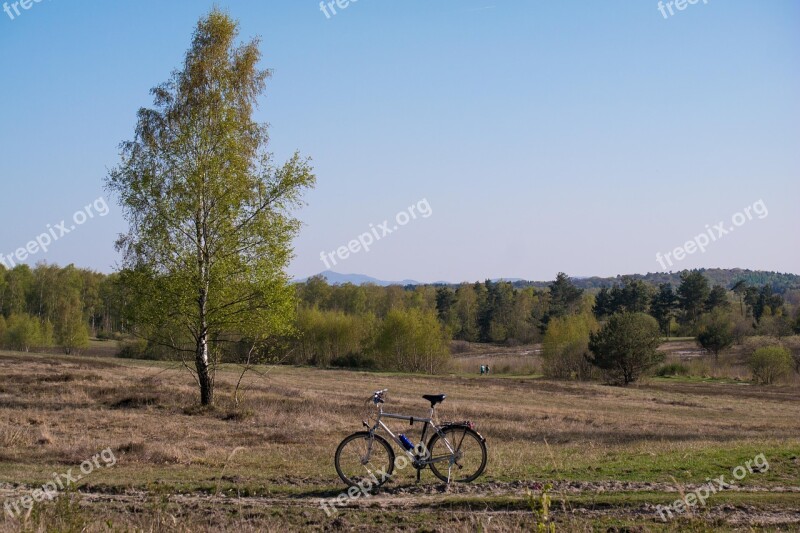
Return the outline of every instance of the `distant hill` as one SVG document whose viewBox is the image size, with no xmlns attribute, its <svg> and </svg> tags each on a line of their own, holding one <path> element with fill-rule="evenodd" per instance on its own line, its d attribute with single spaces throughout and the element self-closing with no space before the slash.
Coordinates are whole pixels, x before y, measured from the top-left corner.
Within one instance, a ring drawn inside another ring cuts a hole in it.
<svg viewBox="0 0 800 533">
<path fill-rule="evenodd" d="M 400 285 L 420 285 L 420 282 L 413 280 L 391 281 L 381 280 L 370 276 L 359 274 L 343 274 L 328 270 L 317 275 L 324 277 L 330 285 L 351 283 L 355 285 L 372 284 L 381 286 Z M 295 281 L 299 282 L 305 282 L 308 278 Z"/>
<path fill-rule="evenodd" d="M 414 280 L 408 279 L 400 281 L 388 281 L 361 274 L 343 274 L 328 270 L 322 272 L 317 275 L 326 279 L 330 285 L 350 283 L 355 285 L 370 284 L 381 286 L 400 285 L 404 286 L 411 285 L 441 285 L 445 286 L 458 284 L 448 281 L 438 281 L 430 283 L 425 283 Z M 493 278 L 491 282 L 498 282 L 503 281 L 513 283 L 529 283 L 522 278 Z M 294 280 L 299 283 L 305 282 L 308 278 Z"/>
<path fill-rule="evenodd" d="M 800 289 L 800 275 L 767 271 L 754 271 L 746 269 L 697 269 L 708 278 L 712 285 L 721 285 L 726 288 L 730 288 L 739 281 L 743 280 L 750 285 L 758 285 L 771 284 L 774 290 L 778 292 L 783 292 L 790 289 Z M 681 272 L 657 272 L 659 273 L 633 274 L 626 276 L 635 279 L 640 279 L 655 286 L 664 283 L 670 283 L 675 287 L 679 286 Z M 588 277 L 572 278 L 573 283 L 580 288 L 589 290 L 620 283 L 624 275 L 619 275 L 615 277 Z M 548 286 L 550 281 L 514 282 L 515 287 L 533 286 L 542 288 Z"/>
<path fill-rule="evenodd" d="M 800 289 L 800 275 L 767 271 L 757 271 L 735 268 L 737 269 L 699 269 L 710 281 L 714 285 L 718 284 L 728 288 L 742 279 L 750 285 L 762 285 L 770 283 L 777 292 L 783 292 L 789 289 Z M 355 285 L 372 284 L 381 286 L 398 285 L 404 286 L 425 284 L 415 280 L 407 279 L 399 281 L 388 281 L 361 274 L 342 274 L 328 270 L 318 274 L 326 279 L 329 285 L 351 283 Z M 589 290 L 620 283 L 624 275 L 619 275 L 615 277 L 576 277 L 572 278 L 573 283 L 580 288 Z M 680 272 L 657 272 L 659 273 L 633 274 L 627 276 L 636 279 L 640 279 L 655 286 L 662 283 L 672 283 L 676 288 L 680 283 Z M 551 281 L 527 281 L 522 278 L 494 278 L 493 282 L 504 281 L 511 282 L 516 288 L 531 287 L 543 288 L 548 286 Z M 458 285 L 458 283 L 439 281 L 428 285 Z M 307 278 L 295 281 L 304 282 Z"/>
</svg>

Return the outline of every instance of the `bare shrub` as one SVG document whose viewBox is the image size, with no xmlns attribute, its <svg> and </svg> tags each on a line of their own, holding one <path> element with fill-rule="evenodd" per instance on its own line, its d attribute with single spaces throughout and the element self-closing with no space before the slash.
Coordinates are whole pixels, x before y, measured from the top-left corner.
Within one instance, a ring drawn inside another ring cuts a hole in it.
<svg viewBox="0 0 800 533">
<path fill-rule="evenodd" d="M 461 340 L 453 340 L 450 344 L 450 348 L 451 354 L 463 354 L 472 352 L 472 348 L 469 342 Z"/>
</svg>

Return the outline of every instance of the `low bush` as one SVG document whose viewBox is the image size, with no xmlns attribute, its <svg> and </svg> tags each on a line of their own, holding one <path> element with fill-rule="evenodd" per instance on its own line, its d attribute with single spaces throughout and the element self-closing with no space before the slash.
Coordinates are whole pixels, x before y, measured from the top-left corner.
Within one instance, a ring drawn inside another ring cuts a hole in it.
<svg viewBox="0 0 800 533">
<path fill-rule="evenodd" d="M 140 339 L 131 339 L 119 342 L 120 350 L 116 357 L 127 359 L 154 360 L 152 361 L 179 360 L 174 351 L 164 347 L 150 345 L 146 340 Z"/>
<path fill-rule="evenodd" d="M 367 369 L 375 369 L 377 366 L 375 360 L 369 357 L 359 353 L 351 353 L 336 358 L 331 361 L 331 366 L 342 368 Z"/>
<path fill-rule="evenodd" d="M 688 376 L 690 374 L 690 370 L 688 366 L 682 363 L 670 363 L 661 366 L 656 372 L 656 375 L 660 377 Z"/>
<path fill-rule="evenodd" d="M 773 383 L 792 371 L 793 361 L 790 353 L 787 349 L 780 346 L 767 346 L 769 347 L 760 348 L 755 351 L 750 358 L 749 365 L 752 372 L 754 381 L 760 384 L 768 385 Z"/>
</svg>

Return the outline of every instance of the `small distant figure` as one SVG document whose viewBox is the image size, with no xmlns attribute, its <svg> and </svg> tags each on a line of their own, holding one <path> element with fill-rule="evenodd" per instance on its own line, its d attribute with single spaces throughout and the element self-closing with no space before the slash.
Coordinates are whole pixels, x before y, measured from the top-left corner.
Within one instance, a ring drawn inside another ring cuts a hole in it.
<svg viewBox="0 0 800 533">
<path fill-rule="evenodd" d="M 483 375 L 485 374 L 486 367 L 484 366 L 486 365 L 480 365 L 480 374 Z"/>
<path fill-rule="evenodd" d="M 486 365 L 485 368 L 485 373 L 488 375 L 490 371 L 489 365 Z"/>
</svg>

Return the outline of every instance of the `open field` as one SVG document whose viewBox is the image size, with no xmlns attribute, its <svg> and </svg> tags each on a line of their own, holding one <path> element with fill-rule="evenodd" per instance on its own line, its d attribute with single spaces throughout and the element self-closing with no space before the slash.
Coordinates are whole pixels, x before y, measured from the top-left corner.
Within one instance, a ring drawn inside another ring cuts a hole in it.
<svg viewBox="0 0 800 533">
<path fill-rule="evenodd" d="M 235 366 L 218 373 L 218 406 L 212 410 L 198 410 L 193 379 L 178 364 L 0 352 L 0 501 L 12 501 L 110 447 L 117 463 L 94 471 L 78 483 L 78 490 L 49 503 L 37 504 L 29 517 L 18 520 L 4 515 L 0 531 L 116 531 L 319 530 L 347 530 L 508 531 L 532 528 L 534 520 L 525 493 L 552 482 L 553 514 L 559 531 L 608 530 L 624 531 L 800 530 L 800 390 L 795 386 L 759 388 L 745 383 L 699 382 L 687 379 L 653 379 L 626 389 L 593 384 L 554 382 L 529 377 L 457 375 L 436 377 L 284 367 L 262 368 L 246 377 L 243 403 L 235 409 L 232 398 L 238 375 Z M 399 472 L 395 480 L 374 496 L 354 500 L 330 518 L 318 505 L 321 498 L 335 497 L 344 489 L 333 468 L 333 453 L 340 439 L 360 428 L 371 391 L 389 387 L 388 404 L 396 411 L 425 414 L 424 393 L 448 393 L 439 415 L 444 420 L 472 419 L 487 439 L 490 453 L 487 472 L 472 485 L 445 488 L 426 470 L 418 487 L 411 467 Z M 731 481 L 731 470 L 762 453 L 770 461 L 768 470 L 749 473 L 733 488 L 712 495 L 692 516 L 661 523 L 654 509 L 723 474 Z"/>
<path fill-rule="evenodd" d="M 537 375 L 541 373 L 542 344 L 523 345 L 510 347 L 492 344 L 466 343 L 458 341 L 450 345 L 454 355 L 452 369 L 459 374 L 479 374 L 480 365 L 488 364 L 493 375 L 526 376 Z M 729 381 L 748 381 L 753 377 L 746 361 L 752 350 L 748 350 L 746 346 L 734 344 L 716 359 L 700 348 L 693 337 L 665 339 L 659 350 L 665 354 L 664 364 L 680 363 L 686 367 L 689 375 L 699 379 L 717 379 Z M 792 373 L 781 379 L 783 385 L 800 386 L 800 374 Z M 106 346 L 104 354 L 108 351 Z"/>
</svg>

